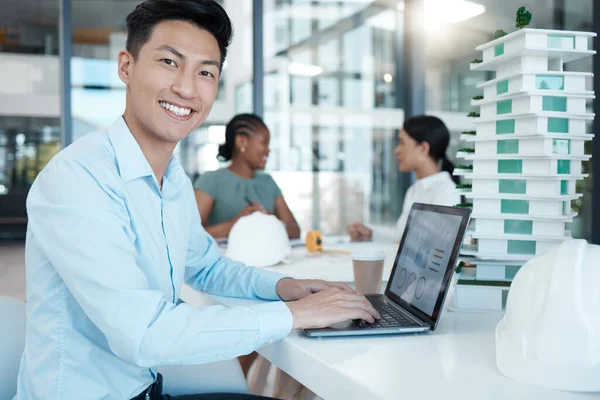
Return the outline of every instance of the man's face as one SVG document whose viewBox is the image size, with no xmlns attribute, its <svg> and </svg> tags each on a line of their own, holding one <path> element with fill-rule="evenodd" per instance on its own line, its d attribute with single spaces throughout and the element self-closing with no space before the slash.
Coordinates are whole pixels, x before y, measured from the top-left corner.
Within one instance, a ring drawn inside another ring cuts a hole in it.
<svg viewBox="0 0 600 400">
<path fill-rule="evenodd" d="M 128 85 L 126 119 L 128 124 L 136 126 L 142 133 L 160 141 L 175 144 L 183 139 L 204 122 L 210 111 L 217 94 L 220 62 L 221 57 L 218 43 L 212 34 L 187 22 L 173 20 L 161 22 L 155 26 L 149 40 L 140 49 L 136 60 L 128 51 L 122 51 L 119 55 L 119 74 L 122 81 Z"/>
</svg>

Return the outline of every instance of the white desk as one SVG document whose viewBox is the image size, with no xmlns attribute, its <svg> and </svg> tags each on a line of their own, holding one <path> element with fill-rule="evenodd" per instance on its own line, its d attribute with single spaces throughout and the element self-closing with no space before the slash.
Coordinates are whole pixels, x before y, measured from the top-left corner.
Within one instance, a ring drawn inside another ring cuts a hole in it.
<svg viewBox="0 0 600 400">
<path fill-rule="evenodd" d="M 600 393 L 584 394 L 548 390 L 510 380 L 500 374 L 495 365 L 494 328 L 502 316 L 495 314 L 478 314 L 456 313 L 445 311 L 435 332 L 422 335 L 394 336 L 371 338 L 348 338 L 314 339 L 305 337 L 298 332 L 293 332 L 283 341 L 266 346 L 258 350 L 261 355 L 325 399 L 464 399 L 489 400 L 504 399 L 508 400 L 523 399 L 557 400 L 568 399 L 600 399 Z M 307 277 L 308 270 L 319 271 L 318 277 L 333 280 L 341 280 L 348 274 L 341 265 L 346 264 L 351 278 L 351 264 L 342 259 L 329 265 L 313 266 L 300 269 L 299 265 L 305 262 L 273 268 L 294 277 Z M 209 302 L 217 302 L 227 306 L 246 305 L 260 302 L 255 300 L 245 300 L 203 295 L 185 287 L 181 296 L 187 303 L 200 305 Z M 393 260 L 388 257 L 386 264 L 388 272 Z"/>
<path fill-rule="evenodd" d="M 306 249 L 302 247 L 300 248 L 294 248 L 290 257 L 285 263 L 274 267 L 264 268 L 268 270 L 282 273 L 298 279 L 322 279 L 349 283 L 353 283 L 354 279 L 352 264 L 350 256 L 346 254 L 328 253 L 319 253 L 311 255 L 307 255 Z M 364 248 L 376 249 L 384 251 L 385 257 L 383 277 L 386 282 L 392 269 L 396 255 L 398 246 L 394 244 L 352 243 L 341 244 L 328 245 L 327 249 L 349 251 Z"/>
</svg>

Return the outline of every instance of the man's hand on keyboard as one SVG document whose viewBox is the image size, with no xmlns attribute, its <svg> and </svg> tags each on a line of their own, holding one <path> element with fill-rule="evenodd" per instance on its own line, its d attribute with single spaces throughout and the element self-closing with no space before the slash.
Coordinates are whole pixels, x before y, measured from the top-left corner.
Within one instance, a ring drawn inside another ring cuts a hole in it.
<svg viewBox="0 0 600 400">
<path fill-rule="evenodd" d="M 344 283 L 340 282 L 333 282 L 315 279 L 303 279 L 283 278 L 276 284 L 276 290 L 281 299 L 285 301 L 296 301 L 308 296 L 333 287 L 338 288 L 345 291 L 354 293 L 354 290 Z"/>
<path fill-rule="evenodd" d="M 351 292 L 337 288 L 330 288 L 296 301 L 286 303 L 293 315 L 293 329 L 324 328 L 340 322 L 356 319 L 361 319 L 371 323 L 376 319 L 380 318 L 379 314 L 364 296 L 355 292 Z"/>
</svg>

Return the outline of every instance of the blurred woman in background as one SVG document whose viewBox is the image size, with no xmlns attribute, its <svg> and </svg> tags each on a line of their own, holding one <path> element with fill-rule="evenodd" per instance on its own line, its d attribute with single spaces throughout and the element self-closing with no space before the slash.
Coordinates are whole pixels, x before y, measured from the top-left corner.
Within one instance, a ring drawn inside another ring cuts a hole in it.
<svg viewBox="0 0 600 400">
<path fill-rule="evenodd" d="M 233 225 L 242 217 L 257 211 L 272 214 L 284 223 L 290 238 L 298 238 L 300 234 L 299 226 L 283 197 L 280 189 L 271 176 L 263 171 L 266 165 L 269 154 L 270 132 L 261 118 L 253 114 L 241 114 L 236 116 L 227 124 L 225 143 L 219 146 L 218 160 L 232 162 L 227 168 L 203 173 L 194 183 L 196 199 L 203 226 L 210 235 L 216 238 L 224 238 L 228 236 Z"/>
<path fill-rule="evenodd" d="M 416 202 L 422 203 L 453 206 L 460 202 L 460 196 L 456 191 L 457 177 L 451 176 L 455 166 L 449 160 L 446 155 L 450 139 L 450 134 L 444 123 L 436 117 L 423 115 L 410 118 L 406 120 L 398 135 L 398 144 L 395 150 L 398 167 L 401 172 L 414 172 L 417 180 L 408 190 L 404 199 L 401 215 L 396 224 L 396 240 L 401 240 L 404 230 L 412 204 Z M 373 240 L 373 230 L 360 223 L 354 223 L 347 229 L 352 241 L 368 241 Z"/>
<path fill-rule="evenodd" d="M 213 238 L 227 238 L 234 225 L 239 219 L 256 211 L 274 215 L 285 224 L 289 238 L 300 238 L 300 229 L 292 213 L 286 203 L 280 189 L 271 176 L 263 171 L 266 165 L 269 154 L 270 132 L 261 118 L 253 114 L 241 114 L 234 117 L 226 126 L 225 143 L 220 145 L 217 158 L 221 161 L 232 161 L 228 167 L 201 174 L 194 184 L 196 201 L 204 228 Z M 238 358 L 243 371 L 246 376 L 258 354 L 254 352 Z"/>
</svg>

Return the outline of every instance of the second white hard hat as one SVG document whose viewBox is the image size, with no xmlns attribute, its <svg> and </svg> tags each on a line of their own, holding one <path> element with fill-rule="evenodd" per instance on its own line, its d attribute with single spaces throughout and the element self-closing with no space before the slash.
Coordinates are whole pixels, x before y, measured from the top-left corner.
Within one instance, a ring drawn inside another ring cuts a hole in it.
<svg viewBox="0 0 600 400">
<path fill-rule="evenodd" d="M 585 240 L 568 240 L 544 254 L 531 259 L 520 270 L 511 284 L 504 317 L 496 328 L 496 351 L 497 365 L 501 373 L 510 378 L 554 389 L 574 391 L 600 391 L 600 246 L 588 244 Z"/>
<path fill-rule="evenodd" d="M 291 247 L 284 224 L 275 216 L 257 212 L 253 214 L 240 218 L 232 228 L 229 235 L 226 256 L 234 260 L 242 262 L 250 266 L 261 267 L 266 267 L 275 265 L 279 263 L 291 254 Z"/>
</svg>

